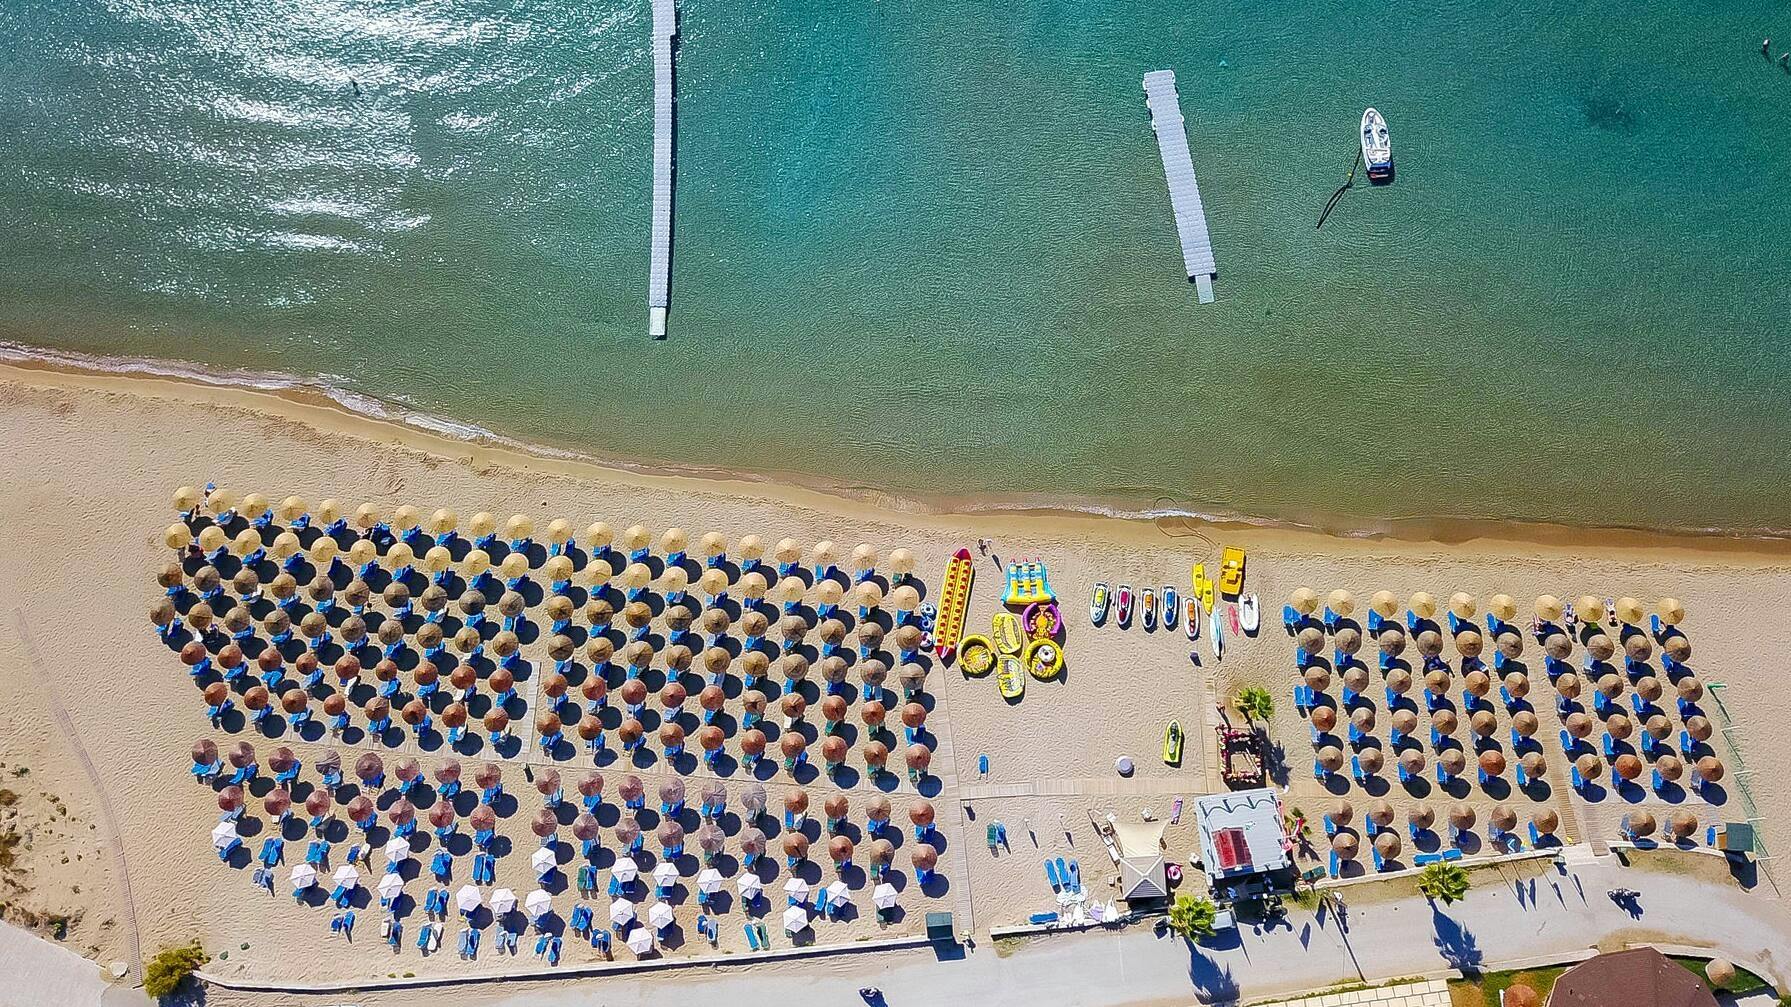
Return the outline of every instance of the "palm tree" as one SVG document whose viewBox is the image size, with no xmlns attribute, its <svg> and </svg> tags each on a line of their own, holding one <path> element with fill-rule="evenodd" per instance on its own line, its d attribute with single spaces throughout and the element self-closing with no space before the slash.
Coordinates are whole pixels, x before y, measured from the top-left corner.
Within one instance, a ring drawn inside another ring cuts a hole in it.
<svg viewBox="0 0 1791 1007">
<path fill-rule="evenodd" d="M 1253 723 L 1257 721 L 1268 721 L 1273 718 L 1275 706 L 1272 694 L 1266 689 L 1255 686 L 1249 686 L 1241 689 L 1234 698 L 1233 705 L 1247 720 Z"/>
<path fill-rule="evenodd" d="M 1168 919 L 1170 928 L 1189 941 L 1210 936 L 1214 933 L 1217 907 L 1210 898 L 1184 893 L 1177 896 L 1171 908 Z"/>
<path fill-rule="evenodd" d="M 1421 873 L 1418 883 L 1418 889 L 1428 899 L 1448 905 L 1463 899 L 1470 886 L 1470 879 L 1466 870 L 1458 865 L 1447 862 L 1438 862 L 1427 866 Z"/>
</svg>

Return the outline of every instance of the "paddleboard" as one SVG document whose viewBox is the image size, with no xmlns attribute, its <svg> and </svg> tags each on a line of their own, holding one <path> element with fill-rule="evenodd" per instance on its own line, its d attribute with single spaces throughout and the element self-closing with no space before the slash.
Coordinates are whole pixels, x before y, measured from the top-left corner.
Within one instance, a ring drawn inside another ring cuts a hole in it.
<svg viewBox="0 0 1791 1007">
<path fill-rule="evenodd" d="M 1220 613 L 1216 608 L 1209 612 L 1209 630 L 1210 634 L 1209 641 L 1215 661 L 1222 660 L 1224 646 Z"/>
<path fill-rule="evenodd" d="M 997 658 L 996 652 L 989 638 L 978 635 L 966 636 L 960 643 L 958 664 L 960 669 L 965 675 L 979 677 L 987 674 L 994 669 Z"/>
<path fill-rule="evenodd" d="M 1200 634 L 1202 615 L 1199 599 L 1191 595 L 1185 601 L 1185 609 L 1184 622 L 1187 638 L 1191 641 L 1197 640 Z"/>
<path fill-rule="evenodd" d="M 1023 695 L 1026 675 L 1022 662 L 1018 657 L 1003 656 L 999 659 L 996 674 L 996 684 L 1001 695 L 1008 700 L 1017 700 Z"/>
<path fill-rule="evenodd" d="M 1025 644 L 1025 636 L 1018 616 L 1010 612 L 998 612 L 993 616 L 991 639 L 997 650 L 1003 655 L 1016 656 L 1020 654 Z"/>
<path fill-rule="evenodd" d="M 936 653 L 943 662 L 950 663 L 955 656 L 963 631 L 974 573 L 973 561 L 967 549 L 959 548 L 948 565 L 941 583 L 941 593 L 935 639 Z"/>
</svg>

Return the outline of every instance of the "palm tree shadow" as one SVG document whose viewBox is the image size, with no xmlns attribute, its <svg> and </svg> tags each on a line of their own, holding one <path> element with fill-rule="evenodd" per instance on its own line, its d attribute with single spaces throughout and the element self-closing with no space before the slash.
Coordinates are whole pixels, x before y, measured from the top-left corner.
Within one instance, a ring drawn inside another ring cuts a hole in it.
<svg viewBox="0 0 1791 1007">
<path fill-rule="evenodd" d="M 1198 946 L 1190 942 L 1188 946 L 1189 954 L 1189 977 L 1199 1001 L 1205 1004 L 1224 1004 L 1237 1002 L 1241 991 L 1229 965 L 1202 954 Z"/>
<path fill-rule="evenodd" d="M 1460 922 L 1446 915 L 1433 902 L 1432 907 L 1434 942 L 1439 954 L 1448 965 L 1470 976 L 1477 975 L 1483 959 L 1483 951 L 1478 945 L 1476 936 Z"/>
</svg>

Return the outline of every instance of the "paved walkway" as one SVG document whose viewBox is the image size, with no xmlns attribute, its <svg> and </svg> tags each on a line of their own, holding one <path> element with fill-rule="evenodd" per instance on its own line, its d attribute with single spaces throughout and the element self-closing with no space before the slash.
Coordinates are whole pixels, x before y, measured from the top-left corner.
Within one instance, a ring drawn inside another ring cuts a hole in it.
<svg viewBox="0 0 1791 1007">
<path fill-rule="evenodd" d="M 1445 981 L 1441 979 L 1352 990 L 1344 993 L 1322 994 L 1276 1002 L 1262 1007 L 1450 1007 L 1451 1001 Z"/>
<path fill-rule="evenodd" d="M 0 923 L 0 988 L 0 1007 L 140 1007 L 146 1007 L 151 1002 L 139 990 L 127 987 L 115 988 L 107 982 L 98 966 L 70 950 L 11 925 Z"/>
<path fill-rule="evenodd" d="M 458 1002 L 521 1007 L 655 1007 L 665 1002 L 665 982 L 677 983 L 677 997 L 688 1002 L 836 1005 L 855 1003 L 857 987 L 871 983 L 883 989 L 890 1007 L 959 1007 L 962 1003 L 1065 1007 L 1108 1007 L 1159 1002 L 1229 1003 L 1290 996 L 1347 983 L 1384 981 L 1462 967 L 1491 969 L 1509 963 L 1574 956 L 1603 941 L 1668 943 L 1718 948 L 1724 955 L 1760 966 L 1784 981 L 1791 977 L 1791 917 L 1768 897 L 1660 870 L 1624 867 L 1611 856 L 1519 881 L 1494 869 L 1474 872 L 1475 886 L 1462 903 L 1441 910 L 1416 897 L 1369 903 L 1366 891 L 1345 896 L 1362 904 L 1347 911 L 1345 929 L 1332 913 L 1293 911 L 1285 924 L 1194 947 L 1146 927 L 1038 937 L 1007 953 L 986 944 L 945 962 L 931 951 L 896 952 L 759 968 L 678 974 L 608 983 L 576 981 L 510 992 L 497 988 L 465 988 L 453 994 Z M 1620 886 L 1642 892 L 1635 916 L 1606 898 L 1605 891 Z M 413 1000 L 381 997 L 380 1004 L 441 1002 L 444 992 L 436 989 Z M 217 996 L 219 1005 L 268 1003 Z"/>
</svg>

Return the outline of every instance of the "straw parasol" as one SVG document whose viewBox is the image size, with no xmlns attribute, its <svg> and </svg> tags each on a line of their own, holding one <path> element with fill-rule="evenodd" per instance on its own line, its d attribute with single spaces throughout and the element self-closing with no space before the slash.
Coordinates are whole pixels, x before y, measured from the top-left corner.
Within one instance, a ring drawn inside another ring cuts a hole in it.
<svg viewBox="0 0 1791 1007">
<path fill-rule="evenodd" d="M 1653 653 L 1653 646 L 1644 633 L 1636 632 L 1628 636 L 1624 641 L 1624 649 L 1627 657 L 1633 661 L 1644 662 L 1650 659 Z"/>
<path fill-rule="evenodd" d="M 1413 684 L 1413 678 L 1409 671 L 1402 668 L 1395 668 L 1386 675 L 1385 680 L 1386 687 L 1396 695 L 1404 695 L 1409 692 Z"/>
<path fill-rule="evenodd" d="M 1528 677 L 1521 672 L 1512 671 L 1503 678 L 1503 685 L 1507 693 L 1514 698 L 1521 699 L 1526 697 L 1530 689 L 1530 683 Z"/>
<path fill-rule="evenodd" d="M 1685 611 L 1683 605 L 1678 599 L 1670 597 L 1663 597 L 1657 602 L 1656 610 L 1662 623 L 1668 626 L 1676 625 L 1685 619 Z"/>
<path fill-rule="evenodd" d="M 1497 718 L 1490 710 L 1480 709 L 1471 714 L 1469 722 L 1473 733 L 1483 738 L 1491 737 L 1497 729 Z"/>
<path fill-rule="evenodd" d="M 1477 610 L 1476 601 L 1473 596 L 1464 592 L 1456 592 L 1449 598 L 1449 610 L 1460 619 L 1468 620 L 1473 618 Z"/>
<path fill-rule="evenodd" d="M 1328 690 L 1331 684 L 1331 674 L 1326 668 L 1320 665 L 1314 665 L 1307 668 L 1303 675 L 1304 682 L 1315 691 L 1322 692 Z"/>
<path fill-rule="evenodd" d="M 1384 618 L 1392 618 L 1398 611 L 1398 601 L 1395 595 L 1390 591 L 1382 590 L 1376 592 L 1371 598 L 1369 604 L 1370 609 Z"/>
<path fill-rule="evenodd" d="M 1674 838 L 1682 840 L 1690 838 L 1697 833 L 1699 825 L 1698 816 L 1690 810 L 1682 809 L 1674 812 L 1669 819 L 1669 829 Z"/>
<path fill-rule="evenodd" d="M 1427 803 L 1419 803 L 1410 813 L 1408 817 L 1409 821 L 1420 830 L 1427 830 L 1435 824 L 1436 816 L 1434 808 Z"/>
<path fill-rule="evenodd" d="M 1640 624 L 1645 619 L 1645 611 L 1641 603 L 1633 597 L 1625 596 L 1617 600 L 1614 607 L 1620 623 L 1632 626 Z"/>
<path fill-rule="evenodd" d="M 929 844 L 915 844 L 911 849 L 910 860 L 917 870 L 931 871 L 937 866 L 937 849 Z"/>
<path fill-rule="evenodd" d="M 1476 669 L 1463 677 L 1463 687 L 1466 692 L 1478 698 L 1484 698 L 1491 690 L 1491 680 L 1487 674 Z"/>
<path fill-rule="evenodd" d="M 912 770 L 924 773 L 930 765 L 932 752 L 929 746 L 919 743 L 913 743 L 908 746 L 904 756 L 907 766 Z"/>
<path fill-rule="evenodd" d="M 1564 611 L 1564 606 L 1558 597 L 1545 594 L 1537 598 L 1534 604 L 1534 611 L 1539 618 L 1546 622 L 1555 622 L 1562 618 Z"/>
<path fill-rule="evenodd" d="M 243 787 L 234 784 L 223 787 L 217 794 L 216 802 L 219 809 L 227 813 L 235 812 L 243 807 L 245 798 Z"/>
<path fill-rule="evenodd" d="M 1603 761 L 1599 756 L 1593 753 L 1584 753 L 1575 760 L 1575 766 L 1579 771 L 1582 777 L 1589 780 L 1594 778 L 1603 771 Z"/>
<path fill-rule="evenodd" d="M 1572 673 L 1563 673 L 1555 681 L 1555 689 L 1559 695 L 1570 700 L 1578 697 L 1582 690 L 1582 680 L 1576 675 Z"/>
<path fill-rule="evenodd" d="M 1337 721 L 1336 708 L 1329 706 L 1319 706 L 1312 709 L 1309 718 L 1311 725 L 1321 733 L 1329 733 L 1335 728 Z"/>
<path fill-rule="evenodd" d="M 1540 727 L 1539 717 L 1532 711 L 1525 708 L 1512 716 L 1512 727 L 1522 737 L 1528 738 L 1534 736 Z"/>
<path fill-rule="evenodd" d="M 1416 646 L 1420 655 L 1426 658 L 1434 658 L 1441 655 L 1443 644 L 1440 634 L 1432 630 L 1426 630 L 1419 633 L 1416 638 Z"/>
<path fill-rule="evenodd" d="M 1653 814 L 1645 810 L 1636 810 L 1628 813 L 1624 816 L 1623 823 L 1626 831 L 1639 838 L 1649 836 L 1656 831 L 1657 823 Z"/>
<path fill-rule="evenodd" d="M 815 565 L 820 568 L 830 568 L 836 565 L 838 558 L 838 548 L 832 540 L 823 540 L 815 544 L 811 552 Z"/>
<path fill-rule="evenodd" d="M 1346 627 L 1337 631 L 1334 638 L 1337 648 L 1347 654 L 1354 655 L 1360 650 L 1361 640 L 1361 632 L 1351 627 Z"/>
<path fill-rule="evenodd" d="M 1299 631 L 1297 638 L 1297 643 L 1301 651 L 1309 655 L 1317 655 L 1324 649 L 1325 636 L 1322 630 L 1314 626 L 1307 626 Z"/>
<path fill-rule="evenodd" d="M 1520 760 L 1526 774 L 1533 779 L 1540 779 L 1547 769 L 1547 764 L 1545 758 L 1540 752 L 1532 750 L 1524 754 Z"/>
<path fill-rule="evenodd" d="M 1657 702 L 1664 694 L 1664 689 L 1659 679 L 1652 675 L 1644 675 L 1635 682 L 1636 693 L 1649 703 Z"/>
<path fill-rule="evenodd" d="M 1348 616 L 1354 611 L 1354 599 L 1350 592 L 1341 588 L 1331 591 L 1327 598 L 1327 606 L 1331 611 L 1340 616 Z"/>
<path fill-rule="evenodd" d="M 1477 630 L 1465 629 L 1454 637 L 1454 644 L 1457 652 L 1464 657 L 1471 658 L 1477 658 L 1482 655 L 1484 648 L 1484 638 Z"/>
<path fill-rule="evenodd" d="M 1331 845 L 1333 850 L 1341 860 L 1354 860 L 1359 850 L 1359 838 L 1354 832 L 1339 832 L 1332 837 Z"/>
<path fill-rule="evenodd" d="M 1383 829 L 1377 833 L 1374 839 L 1374 846 L 1384 859 L 1391 859 L 1397 857 L 1402 850 L 1402 843 L 1397 832 L 1390 829 Z"/>
<path fill-rule="evenodd" d="M 1380 651 L 1390 657 L 1396 657 L 1403 653 L 1407 641 L 1405 633 L 1396 626 L 1388 624 L 1379 635 L 1377 639 Z"/>
<path fill-rule="evenodd" d="M 1427 592 L 1417 592 L 1412 595 L 1408 602 L 1408 607 L 1418 618 L 1427 620 L 1435 617 L 1437 609 L 1436 598 Z"/>
<path fill-rule="evenodd" d="M 1383 799 L 1378 799 L 1369 806 L 1367 817 L 1375 826 L 1383 828 L 1391 824 L 1394 817 L 1394 810 L 1391 804 Z"/>
<path fill-rule="evenodd" d="M 1454 710 L 1447 708 L 1442 708 L 1433 713 L 1431 719 L 1432 727 L 1439 733 L 1443 735 L 1453 735 L 1458 727 L 1458 717 Z"/>
<path fill-rule="evenodd" d="M 1466 769 L 1466 758 L 1463 752 L 1457 748 L 1450 748 L 1440 752 L 1439 761 L 1447 774 L 1453 776 L 1459 776 Z"/>
<path fill-rule="evenodd" d="M 1289 603 L 1300 615 L 1310 615 L 1316 610 L 1319 602 L 1319 595 L 1309 587 L 1302 586 L 1290 594 Z"/>
<path fill-rule="evenodd" d="M 1393 711 L 1391 718 L 1392 726 L 1403 735 L 1409 735 L 1418 729 L 1419 719 L 1416 711 L 1407 707 L 1401 707 Z"/>
<path fill-rule="evenodd" d="M 1585 645 L 1588 651 L 1595 660 L 1601 662 L 1610 660 L 1614 656 L 1615 646 L 1609 637 L 1602 633 L 1596 633 L 1587 638 Z"/>
<path fill-rule="evenodd" d="M 1679 758 L 1671 754 L 1663 754 L 1655 762 L 1654 768 L 1667 782 L 1677 782 L 1683 774 L 1684 768 L 1683 764 Z"/>
<path fill-rule="evenodd" d="M 1400 753 L 1399 760 L 1402 767 L 1411 775 L 1415 777 L 1423 771 L 1426 761 L 1423 752 L 1415 748 L 1407 748 Z"/>
<path fill-rule="evenodd" d="M 1661 713 L 1649 717 L 1643 726 L 1649 735 L 1656 740 L 1664 740 L 1672 736 L 1673 727 L 1671 720 Z"/>
<path fill-rule="evenodd" d="M 1371 732 L 1375 724 L 1375 713 L 1374 708 L 1364 705 L 1354 709 L 1351 714 L 1351 722 L 1359 730 L 1363 732 Z"/>
<path fill-rule="evenodd" d="M 1488 603 L 1488 612 L 1493 615 L 1495 619 L 1501 622 L 1510 622 L 1517 617 L 1517 603 L 1509 594 L 1500 593 L 1492 596 Z"/>
<path fill-rule="evenodd" d="M 1722 762 L 1712 755 L 1706 755 L 1698 759 L 1696 763 L 1696 769 L 1698 773 L 1705 781 L 1713 783 L 1719 781 L 1723 778 L 1725 770 Z"/>
<path fill-rule="evenodd" d="M 1333 745 L 1326 745 L 1321 748 L 1317 754 L 1318 763 L 1328 772 L 1336 772 L 1343 765 L 1343 755 L 1340 749 Z"/>
<path fill-rule="evenodd" d="M 1601 622 L 1604 612 L 1604 603 L 1597 595 L 1580 595 L 1575 601 L 1576 612 L 1584 625 L 1595 626 Z"/>
<path fill-rule="evenodd" d="M 808 854 L 809 842 L 806 836 L 799 832 L 787 832 L 782 837 L 781 844 L 785 856 L 797 860 L 805 860 Z"/>
<path fill-rule="evenodd" d="M 1507 768 L 1507 760 L 1503 753 L 1497 749 L 1489 749 L 1480 753 L 1478 760 L 1479 768 L 1489 776 L 1501 776 Z"/>
<path fill-rule="evenodd" d="M 1363 771 L 1368 775 L 1377 775 L 1384 766 L 1384 759 L 1383 750 L 1379 748 L 1366 748 L 1359 754 L 1359 762 Z"/>
<path fill-rule="evenodd" d="M 1605 720 L 1605 731 L 1619 741 L 1627 739 L 1633 735 L 1635 726 L 1633 722 L 1628 715 L 1621 713 L 1613 713 Z"/>
<path fill-rule="evenodd" d="M 1700 742 L 1708 742 L 1713 735 L 1713 726 L 1707 718 L 1700 715 L 1693 715 L 1685 719 L 1684 726 L 1691 738 Z"/>
<path fill-rule="evenodd" d="M 1465 830 L 1471 828 L 1477 820 L 1477 815 L 1473 806 L 1461 801 L 1451 803 L 1448 816 L 1450 823 L 1458 829 Z"/>
<path fill-rule="evenodd" d="M 1633 781 L 1639 777 L 1643 769 L 1643 764 L 1639 758 L 1634 755 L 1626 753 L 1618 756 L 1613 762 L 1613 767 L 1619 776 L 1626 781 Z"/>
<path fill-rule="evenodd" d="M 1338 827 L 1347 826 L 1353 820 L 1354 814 L 1353 806 L 1346 800 L 1339 799 L 1332 806 L 1329 812 L 1329 816 L 1333 825 Z"/>
<path fill-rule="evenodd" d="M 1703 698 L 1704 690 L 1701 681 L 1695 676 L 1689 675 L 1676 682 L 1676 690 L 1680 698 L 1690 702 L 1695 702 Z"/>
</svg>

